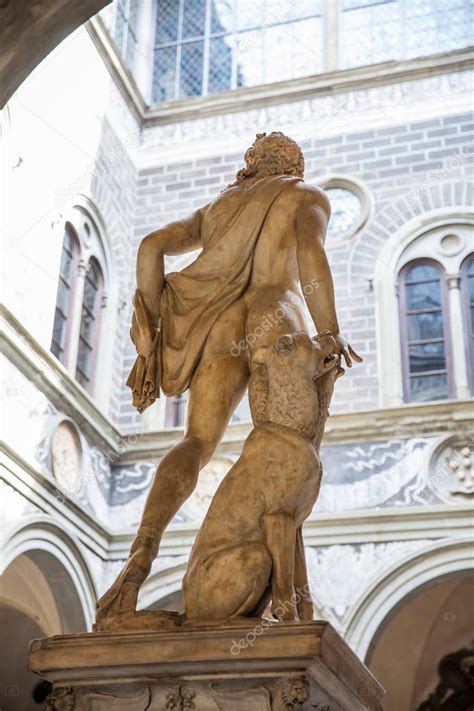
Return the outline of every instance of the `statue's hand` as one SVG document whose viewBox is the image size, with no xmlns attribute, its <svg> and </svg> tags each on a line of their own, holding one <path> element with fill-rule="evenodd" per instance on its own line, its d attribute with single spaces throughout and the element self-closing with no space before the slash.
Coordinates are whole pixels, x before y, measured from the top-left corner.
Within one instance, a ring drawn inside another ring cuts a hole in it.
<svg viewBox="0 0 474 711">
<path fill-rule="evenodd" d="M 337 336 L 333 336 L 336 342 L 336 352 L 339 358 L 339 363 L 340 365 L 343 356 L 347 367 L 352 367 L 352 360 L 358 362 L 362 362 L 362 357 L 358 355 L 346 340 L 339 334 Z"/>
</svg>

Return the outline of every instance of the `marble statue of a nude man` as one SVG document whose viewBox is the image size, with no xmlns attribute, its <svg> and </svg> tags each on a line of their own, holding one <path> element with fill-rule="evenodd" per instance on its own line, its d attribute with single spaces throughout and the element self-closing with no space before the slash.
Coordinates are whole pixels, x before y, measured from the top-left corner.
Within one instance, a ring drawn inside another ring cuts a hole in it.
<svg viewBox="0 0 474 711">
<path fill-rule="evenodd" d="M 97 602 L 97 620 L 135 611 L 139 588 L 148 575 L 166 527 L 195 488 L 200 470 L 209 462 L 224 433 L 232 413 L 245 393 L 251 372 L 253 353 L 262 346 L 268 346 L 282 335 L 306 330 L 304 300 L 318 332 L 329 331 L 335 339 L 337 355 L 349 366 L 361 360 L 340 334 L 336 313 L 333 283 L 324 245 L 331 205 L 322 190 L 304 182 L 304 157 L 296 142 L 276 131 L 268 135 L 260 133 L 245 155 L 245 167 L 238 172 L 236 181 L 209 203 L 186 219 L 174 222 L 148 235 L 140 244 L 137 260 L 137 288 L 131 334 L 139 355 L 128 381 L 133 393 L 134 404 L 141 413 L 159 395 L 160 389 L 168 396 L 190 390 L 184 437 L 161 461 L 147 498 L 141 522 L 124 568 L 109 590 Z M 189 252 L 203 248 L 194 262 L 180 273 L 164 274 L 164 256 Z"/>
</svg>

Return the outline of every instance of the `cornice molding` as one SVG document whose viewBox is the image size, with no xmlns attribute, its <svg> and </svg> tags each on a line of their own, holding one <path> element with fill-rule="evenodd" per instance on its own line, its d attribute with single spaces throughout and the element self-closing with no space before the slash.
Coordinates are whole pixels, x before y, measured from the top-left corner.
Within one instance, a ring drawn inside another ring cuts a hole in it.
<svg viewBox="0 0 474 711">
<path fill-rule="evenodd" d="M 142 128 L 160 125 L 169 125 L 204 117 L 249 111 L 276 104 L 289 103 L 304 99 L 326 96 L 406 81 L 421 79 L 432 76 L 465 70 L 474 66 L 474 50 L 469 48 L 435 54 L 430 56 L 398 61 L 390 61 L 377 64 L 317 74 L 300 78 L 229 91 L 206 97 L 195 97 L 152 105 L 147 104 L 132 75 L 123 62 L 101 18 L 97 16 L 87 22 L 86 27 L 89 34 L 131 112 Z"/>
<path fill-rule="evenodd" d="M 175 123 L 209 116 L 248 111 L 276 104 L 289 103 L 308 98 L 313 98 L 375 87 L 400 82 L 421 79 L 431 76 L 464 70 L 474 66 L 474 50 L 469 48 L 447 53 L 440 53 L 425 57 L 400 61 L 392 61 L 350 69 L 340 70 L 279 82 L 225 92 L 207 97 L 196 97 L 178 101 L 168 102 L 148 107 L 144 118 L 146 126 Z"/>
<path fill-rule="evenodd" d="M 377 510 L 360 510 L 339 514 L 314 514 L 304 524 L 305 546 L 354 545 L 359 544 L 445 538 L 447 534 L 451 536 L 468 535 L 472 534 L 472 508 L 468 506 L 447 505 L 442 505 L 399 507 L 389 507 Z M 199 522 L 192 523 L 170 524 L 164 535 L 160 547 L 161 555 L 188 555 L 200 526 Z M 126 557 L 133 535 L 132 531 L 114 536 L 110 549 L 111 558 L 121 559 Z"/>
<path fill-rule="evenodd" d="M 85 26 L 95 46 L 104 62 L 106 67 L 124 99 L 135 120 L 142 126 L 148 108 L 142 95 L 131 73 L 125 65 L 101 18 L 97 15 L 86 23 Z"/>
</svg>

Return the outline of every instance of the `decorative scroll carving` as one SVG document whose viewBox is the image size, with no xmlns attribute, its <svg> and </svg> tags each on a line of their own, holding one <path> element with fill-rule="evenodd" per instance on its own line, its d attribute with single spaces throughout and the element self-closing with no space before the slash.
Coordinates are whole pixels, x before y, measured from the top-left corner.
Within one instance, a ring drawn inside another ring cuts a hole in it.
<svg viewBox="0 0 474 711">
<path fill-rule="evenodd" d="M 248 711 L 250 708 L 253 711 L 272 711 L 272 709 L 269 691 L 263 687 L 234 690 L 220 690 L 211 685 L 211 689 L 213 692 L 213 698 L 219 710 L 220 711 Z"/>
<path fill-rule="evenodd" d="M 176 692 L 171 692 L 167 694 L 166 701 L 166 711 L 185 711 L 189 709 L 195 709 L 196 707 L 193 699 L 195 698 L 195 692 L 182 686 L 179 686 Z"/>
</svg>

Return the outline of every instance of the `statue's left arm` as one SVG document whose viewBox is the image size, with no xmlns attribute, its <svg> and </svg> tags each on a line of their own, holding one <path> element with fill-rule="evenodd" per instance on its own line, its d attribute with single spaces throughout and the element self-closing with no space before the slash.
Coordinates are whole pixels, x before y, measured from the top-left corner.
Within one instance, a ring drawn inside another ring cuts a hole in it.
<svg viewBox="0 0 474 711">
<path fill-rule="evenodd" d="M 133 393 L 133 404 L 141 413 L 159 397 L 160 378 L 159 371 L 159 338 L 160 300 L 164 285 L 164 255 L 177 255 L 195 250 L 201 246 L 201 222 L 205 207 L 194 213 L 188 218 L 171 223 L 147 235 L 142 241 L 138 250 L 136 270 L 137 288 L 134 299 L 134 310 L 132 319 L 131 336 L 138 355 L 127 382 Z"/>
<path fill-rule="evenodd" d="M 352 359 L 360 363 L 362 359 L 341 336 L 336 312 L 333 279 L 324 246 L 327 227 L 331 213 L 329 201 L 323 191 L 315 187 L 305 185 L 298 197 L 299 203 L 296 216 L 297 258 L 300 281 L 305 300 L 318 333 L 326 330 L 330 331 L 336 341 L 338 355 L 343 356 L 348 367 L 352 366 Z"/>
</svg>

